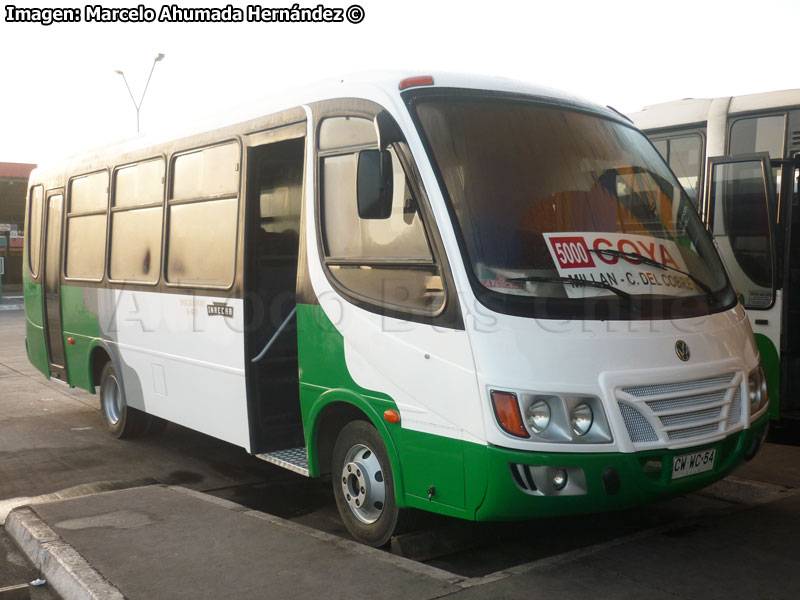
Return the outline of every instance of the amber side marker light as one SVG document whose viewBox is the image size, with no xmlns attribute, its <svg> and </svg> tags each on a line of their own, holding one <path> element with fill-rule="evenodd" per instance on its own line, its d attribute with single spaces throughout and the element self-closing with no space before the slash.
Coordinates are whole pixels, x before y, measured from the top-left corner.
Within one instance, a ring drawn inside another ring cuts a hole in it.
<svg viewBox="0 0 800 600">
<path fill-rule="evenodd" d="M 529 438 L 530 436 L 523 423 L 516 395 L 511 393 L 492 391 L 491 395 L 493 407 L 498 421 L 503 429 L 510 434 L 522 438 Z"/>
<path fill-rule="evenodd" d="M 400 416 L 398 412 L 394 410 L 389 409 L 384 412 L 384 418 L 387 422 L 394 423 L 400 423 Z"/>
<path fill-rule="evenodd" d="M 429 75 L 425 75 L 423 76 L 415 76 L 406 78 L 400 81 L 399 86 L 399 90 L 403 90 L 412 87 L 420 86 L 433 85 L 434 81 L 433 77 Z"/>
<path fill-rule="evenodd" d="M 73 345 L 74 345 L 74 338 L 70 337 L 67 339 L 68 344 Z"/>
</svg>

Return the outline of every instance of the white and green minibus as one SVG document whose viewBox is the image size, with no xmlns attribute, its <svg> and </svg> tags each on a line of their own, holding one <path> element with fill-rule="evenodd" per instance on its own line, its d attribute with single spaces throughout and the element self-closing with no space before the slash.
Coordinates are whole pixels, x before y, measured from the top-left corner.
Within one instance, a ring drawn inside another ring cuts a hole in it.
<svg viewBox="0 0 800 600">
<path fill-rule="evenodd" d="M 228 122 L 180 137 L 139 139 L 72 158 L 32 173 L 28 195 L 25 291 L 27 355 L 45 376 L 99 394 L 102 413 L 112 434 L 125 438 L 174 422 L 242 447 L 260 458 L 308 476 L 329 476 L 342 519 L 354 537 L 375 546 L 385 543 L 410 508 L 473 520 L 511 520 L 611 510 L 683 493 L 718 480 L 756 452 L 767 428 L 767 392 L 754 335 L 707 232 L 676 178 L 645 136 L 616 112 L 549 89 L 504 80 L 448 75 L 388 75 L 347 78 L 294 93 L 228 117 Z"/>
<path fill-rule="evenodd" d="M 800 89 L 739 96 L 704 99 L 688 99 L 649 106 L 630 117 L 648 136 L 679 178 L 713 236 L 734 288 L 748 312 L 769 384 L 771 419 L 785 425 L 800 422 L 800 196 L 797 189 L 800 176 Z"/>
</svg>

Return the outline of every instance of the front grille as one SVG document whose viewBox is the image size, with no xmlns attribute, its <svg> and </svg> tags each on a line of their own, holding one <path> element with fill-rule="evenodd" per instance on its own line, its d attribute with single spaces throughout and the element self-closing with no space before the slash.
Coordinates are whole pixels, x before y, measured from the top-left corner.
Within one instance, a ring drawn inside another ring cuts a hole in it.
<svg viewBox="0 0 800 600">
<path fill-rule="evenodd" d="M 646 403 L 656 413 L 679 410 L 690 410 L 696 407 L 724 400 L 727 390 L 724 389 L 710 394 L 704 394 L 682 398 L 663 400 L 650 401 Z"/>
<path fill-rule="evenodd" d="M 661 417 L 661 421 L 665 427 L 670 427 L 678 425 L 691 424 L 701 421 L 712 419 L 716 419 L 721 415 L 722 407 L 718 407 L 689 413 L 679 414 Z"/>
<path fill-rule="evenodd" d="M 741 418 L 741 387 L 736 389 L 730 411 L 727 423 L 727 427 L 730 428 L 738 424 Z"/>
<path fill-rule="evenodd" d="M 654 429 L 643 415 L 636 409 L 628 404 L 620 403 L 619 405 L 630 437 L 632 442 L 636 443 L 645 442 L 653 442 L 658 441 L 658 437 Z"/>
<path fill-rule="evenodd" d="M 624 387 L 621 391 L 636 397 L 664 395 L 709 388 L 713 386 L 723 386 L 729 383 L 735 374 L 728 374 L 710 378 L 680 382 L 652 385 L 648 385 Z"/>
<path fill-rule="evenodd" d="M 618 406 L 631 440 L 635 445 L 677 441 L 692 441 L 722 433 L 738 425 L 741 420 L 741 388 L 743 375 L 732 373 L 696 380 L 618 387 L 616 391 Z"/>
</svg>

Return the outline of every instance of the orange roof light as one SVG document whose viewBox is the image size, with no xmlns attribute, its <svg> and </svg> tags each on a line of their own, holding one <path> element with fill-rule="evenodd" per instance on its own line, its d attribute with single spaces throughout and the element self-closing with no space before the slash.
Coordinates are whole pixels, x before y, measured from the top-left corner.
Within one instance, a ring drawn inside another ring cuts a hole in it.
<svg viewBox="0 0 800 600">
<path fill-rule="evenodd" d="M 429 85 L 433 85 L 434 83 L 433 77 L 430 75 L 424 75 L 422 76 L 415 76 L 406 78 L 402 80 L 399 84 L 399 90 L 403 90 L 412 87 Z"/>
<path fill-rule="evenodd" d="M 492 391 L 491 396 L 494 409 L 498 422 L 505 431 L 517 437 L 526 438 L 530 437 L 523 423 L 518 401 L 515 394 L 496 391 Z"/>
</svg>

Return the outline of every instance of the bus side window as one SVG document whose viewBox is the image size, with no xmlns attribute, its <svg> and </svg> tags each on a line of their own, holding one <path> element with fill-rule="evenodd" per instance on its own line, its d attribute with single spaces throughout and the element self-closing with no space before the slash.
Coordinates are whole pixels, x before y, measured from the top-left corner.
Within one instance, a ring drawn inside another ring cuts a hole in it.
<svg viewBox="0 0 800 600">
<path fill-rule="evenodd" d="M 321 161 L 322 181 L 322 218 L 326 264 L 331 274 L 342 287 L 359 299 L 378 306 L 401 311 L 412 311 L 418 314 L 436 314 L 444 305 L 444 294 L 440 273 L 432 255 L 417 204 L 399 158 L 394 150 L 390 149 L 392 157 L 393 195 L 391 214 L 388 219 L 361 219 L 358 214 L 356 188 L 357 150 L 324 156 Z M 365 119 L 350 119 L 350 121 L 365 121 L 371 128 L 373 124 Z M 378 140 L 363 140 L 375 144 Z M 343 138 L 342 133 L 337 131 L 338 137 Z"/>
<path fill-rule="evenodd" d="M 101 280 L 104 272 L 109 180 L 107 170 L 74 178 L 70 181 L 68 206 L 66 256 L 66 275 L 67 279 Z"/>
<path fill-rule="evenodd" d="M 238 204 L 240 147 L 234 142 L 183 153 L 173 159 L 172 186 L 168 209 L 166 279 L 169 283 L 187 286 L 228 287 L 232 285 L 235 273 L 236 239 L 238 216 Z"/>
<path fill-rule="evenodd" d="M 744 118 L 733 121 L 730 127 L 729 155 L 751 154 L 758 152 L 769 152 L 770 159 L 781 159 L 784 153 L 786 122 L 786 114 Z M 780 196 L 780 166 L 774 166 L 773 171 L 775 186 L 775 200 Z M 772 207 L 775 211 L 778 207 Z"/>
<path fill-rule="evenodd" d="M 702 175 L 704 152 L 703 148 L 704 142 L 703 136 L 697 132 L 688 132 L 683 131 L 672 133 L 663 137 L 654 135 L 652 141 L 656 149 L 669 165 L 681 184 L 694 207 L 698 208 L 698 185 Z"/>
<path fill-rule="evenodd" d="M 165 165 L 163 158 L 118 168 L 114 174 L 115 182 L 112 204 L 109 276 L 112 280 L 157 283 L 160 271 Z"/>
<path fill-rule="evenodd" d="M 43 198 L 43 189 L 40 184 L 31 188 L 29 209 L 28 213 L 29 217 L 28 229 L 26 233 L 27 243 L 28 260 L 30 273 L 33 278 L 38 277 L 41 249 L 41 236 L 42 220 Z"/>
</svg>

